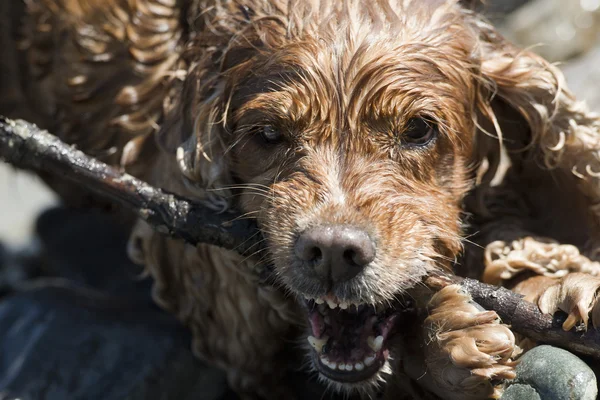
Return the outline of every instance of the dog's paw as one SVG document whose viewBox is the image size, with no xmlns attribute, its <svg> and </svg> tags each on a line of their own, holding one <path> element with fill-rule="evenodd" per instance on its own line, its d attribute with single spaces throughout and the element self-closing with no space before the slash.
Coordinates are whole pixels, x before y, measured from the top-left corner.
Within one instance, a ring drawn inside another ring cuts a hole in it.
<svg viewBox="0 0 600 400">
<path fill-rule="evenodd" d="M 592 275 L 600 275 L 600 263 L 592 261 L 580 253 L 577 247 L 571 245 L 558 243 L 549 239 L 541 238 L 526 237 L 509 243 L 502 241 L 496 241 L 487 245 L 485 251 L 485 269 L 482 281 L 486 283 L 497 285 L 524 272 L 532 272 L 538 275 L 554 278 L 559 278 L 574 272 L 581 272 Z"/>
<path fill-rule="evenodd" d="M 559 310 L 566 312 L 569 315 L 563 324 L 563 330 L 569 330 L 576 326 L 581 328 L 587 330 L 590 316 L 593 325 L 596 329 L 600 327 L 600 303 L 597 295 L 600 289 L 600 277 L 592 276 L 588 274 L 580 273 L 572 273 L 560 279 L 557 279 L 555 283 L 547 287 L 538 298 L 537 303 L 541 311 L 548 314 L 553 314 Z"/>
<path fill-rule="evenodd" d="M 441 390 L 452 399 L 477 399 L 500 398 L 505 380 L 515 379 L 515 363 L 514 359 L 520 352 L 513 334 L 507 326 L 500 323 L 498 315 L 492 311 L 484 311 L 471 300 L 470 296 L 463 292 L 458 285 L 450 285 L 433 296 L 429 304 L 429 316 L 425 321 L 425 326 L 429 333 L 430 342 L 426 349 L 426 362 L 428 370 Z"/>
</svg>

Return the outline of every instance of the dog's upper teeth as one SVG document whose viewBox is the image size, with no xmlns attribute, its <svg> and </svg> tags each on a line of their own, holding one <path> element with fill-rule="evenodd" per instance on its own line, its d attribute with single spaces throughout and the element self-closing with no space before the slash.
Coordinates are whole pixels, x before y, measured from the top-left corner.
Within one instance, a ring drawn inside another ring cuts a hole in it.
<svg viewBox="0 0 600 400">
<path fill-rule="evenodd" d="M 319 305 L 324 303 L 324 300 L 321 298 L 317 298 L 313 301 L 315 301 L 315 303 Z"/>
<path fill-rule="evenodd" d="M 344 310 L 348 308 L 349 304 L 346 302 L 344 301 L 339 304 L 339 307 Z"/>
<path fill-rule="evenodd" d="M 381 350 L 384 338 L 381 335 L 376 337 L 370 336 L 367 339 L 367 343 L 370 348 L 375 352 L 377 352 Z"/>
<path fill-rule="evenodd" d="M 337 305 L 333 300 L 327 299 L 327 303 L 330 308 L 330 309 L 334 309 L 338 307 L 338 303 Z"/>
<path fill-rule="evenodd" d="M 316 338 L 313 336 L 308 336 L 308 341 L 310 345 L 314 348 L 317 353 L 321 353 L 323 347 L 327 342 L 329 338 L 328 336 L 324 336 L 321 338 Z"/>
</svg>

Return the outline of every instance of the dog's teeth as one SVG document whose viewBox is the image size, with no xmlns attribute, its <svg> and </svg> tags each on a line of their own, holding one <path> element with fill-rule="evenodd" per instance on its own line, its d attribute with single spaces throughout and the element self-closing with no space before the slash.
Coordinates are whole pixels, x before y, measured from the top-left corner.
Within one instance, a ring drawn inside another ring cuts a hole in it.
<svg viewBox="0 0 600 400">
<path fill-rule="evenodd" d="M 337 364 L 336 363 L 331 361 L 325 356 L 321 355 L 320 359 L 321 359 L 322 364 L 326 366 L 331 369 L 335 369 L 334 370 L 337 368 Z"/>
<path fill-rule="evenodd" d="M 364 368 L 364 364 L 361 362 L 359 362 L 354 365 L 354 369 L 356 369 L 358 371 L 362 371 Z"/>
<path fill-rule="evenodd" d="M 370 348 L 375 352 L 378 352 L 381 348 L 381 346 L 383 341 L 383 337 L 379 336 L 376 338 L 370 335 L 367 339 L 367 343 Z M 378 339 L 381 338 L 381 340 Z"/>
<path fill-rule="evenodd" d="M 311 297 L 308 295 L 304 294 L 303 297 L 307 300 L 311 300 Z"/>
<path fill-rule="evenodd" d="M 335 309 L 338 305 L 336 303 L 329 299 L 327 299 L 327 303 L 330 308 L 331 309 Z"/>
<path fill-rule="evenodd" d="M 344 310 L 346 310 L 348 307 L 348 303 L 346 302 L 341 302 L 339 305 L 340 308 Z"/>
<path fill-rule="evenodd" d="M 373 342 L 373 346 L 369 346 L 373 349 L 373 351 L 377 352 L 381 350 L 384 339 L 383 336 L 378 336 L 374 338 Z"/>
<path fill-rule="evenodd" d="M 308 340 L 309 344 L 314 348 L 317 353 L 321 353 L 323 347 L 327 342 L 329 338 L 328 336 L 325 336 L 321 338 L 316 338 L 313 336 L 308 336 L 307 340 Z"/>
<path fill-rule="evenodd" d="M 384 339 L 383 336 L 377 336 L 375 339 L 375 345 L 377 349 L 376 351 L 377 351 L 381 350 L 383 343 Z"/>
<path fill-rule="evenodd" d="M 315 303 L 319 305 L 324 303 L 324 300 L 321 298 L 317 298 L 313 301 L 315 301 Z"/>
<path fill-rule="evenodd" d="M 376 356 L 374 355 L 372 355 L 365 358 L 364 361 L 365 366 L 371 366 L 374 362 L 376 358 Z"/>
<path fill-rule="evenodd" d="M 354 369 L 354 365 L 350 363 L 347 363 L 346 366 L 346 371 L 352 371 Z"/>
<path fill-rule="evenodd" d="M 346 370 L 346 364 L 342 363 L 340 363 L 337 367 L 338 369 L 342 371 Z"/>
</svg>

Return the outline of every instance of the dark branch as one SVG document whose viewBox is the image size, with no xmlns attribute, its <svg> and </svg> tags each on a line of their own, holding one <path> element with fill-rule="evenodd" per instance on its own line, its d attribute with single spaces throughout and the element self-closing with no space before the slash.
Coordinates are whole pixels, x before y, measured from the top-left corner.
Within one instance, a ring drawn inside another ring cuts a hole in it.
<svg viewBox="0 0 600 400">
<path fill-rule="evenodd" d="M 28 122 L 8 119 L 0 116 L 0 159 L 22 169 L 43 171 L 77 183 L 92 191 L 136 212 L 159 232 L 183 239 L 191 244 L 208 243 L 246 254 L 257 250 L 257 246 L 261 239 L 259 232 L 251 220 L 238 218 L 231 214 L 220 214 L 178 196 L 153 187 L 146 183 L 113 167 L 107 165 L 66 144 L 53 135 Z"/>
<path fill-rule="evenodd" d="M 206 243 L 226 248 L 246 255 L 260 249 L 262 236 L 251 220 L 237 218 L 232 214 L 218 214 L 188 200 L 153 187 L 144 182 L 90 157 L 61 141 L 56 137 L 27 122 L 10 120 L 0 116 L 0 158 L 16 167 L 31 170 L 41 170 L 75 182 L 117 203 L 135 211 L 159 232 L 183 239 L 191 244 Z M 511 325 L 514 331 L 536 340 L 566 348 L 577 353 L 600 358 L 600 333 L 594 329 L 587 332 L 563 331 L 560 318 L 542 314 L 534 304 L 522 300 L 521 296 L 506 289 L 484 284 L 475 280 L 436 275 L 428 277 L 424 283 L 435 291 L 453 283 L 459 283 L 483 308 L 496 311 L 504 323 Z"/>
</svg>

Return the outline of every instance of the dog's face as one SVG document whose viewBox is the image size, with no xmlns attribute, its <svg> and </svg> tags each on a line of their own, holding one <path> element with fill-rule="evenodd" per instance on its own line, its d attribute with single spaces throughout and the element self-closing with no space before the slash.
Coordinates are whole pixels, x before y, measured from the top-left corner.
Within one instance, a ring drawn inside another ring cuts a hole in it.
<svg viewBox="0 0 600 400">
<path fill-rule="evenodd" d="M 411 291 L 430 270 L 449 268 L 461 249 L 461 204 L 474 179 L 476 164 L 487 158 L 489 168 L 481 178 L 487 184 L 496 170 L 500 143 L 493 133 L 547 150 L 557 144 L 546 129 L 560 86 L 560 76 L 548 63 L 507 43 L 488 23 L 453 0 L 393 0 L 370 3 L 354 0 L 339 2 L 315 0 L 252 2 L 252 6 L 237 8 L 233 2 L 202 23 L 195 47 L 190 45 L 189 70 L 181 92 L 182 100 L 171 124 L 179 124 L 179 132 L 193 132 L 176 151 L 180 171 L 200 189 L 199 194 L 209 206 L 232 206 L 257 221 L 266 239 L 267 251 L 258 255 L 274 265 L 276 281 L 306 307 L 312 362 L 322 378 L 342 389 L 368 388 L 386 372 L 402 301 L 410 299 Z M 168 134 L 178 125 L 166 125 L 162 127 Z"/>
<path fill-rule="evenodd" d="M 314 366 L 328 380 L 349 385 L 376 380 L 389 355 L 387 345 L 394 329 L 396 302 L 430 270 L 447 267 L 460 250 L 460 203 L 470 184 L 469 164 L 475 127 L 473 113 L 476 83 L 470 76 L 470 49 L 465 47 L 465 34 L 456 28 L 445 31 L 405 33 L 390 29 L 369 33 L 370 26 L 318 36 L 309 33 L 271 48 L 246 54 L 227 72 L 228 107 L 224 139 L 229 172 L 235 181 L 237 208 L 256 219 L 266 239 L 279 282 L 308 306 Z"/>
</svg>

